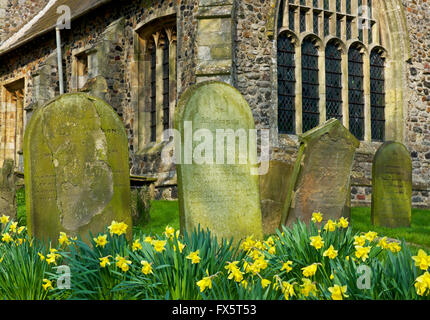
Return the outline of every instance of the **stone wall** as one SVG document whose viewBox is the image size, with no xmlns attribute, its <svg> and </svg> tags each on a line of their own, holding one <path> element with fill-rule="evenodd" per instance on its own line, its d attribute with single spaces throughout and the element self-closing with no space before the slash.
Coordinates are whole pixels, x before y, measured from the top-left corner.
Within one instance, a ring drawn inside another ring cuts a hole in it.
<svg viewBox="0 0 430 320">
<path fill-rule="evenodd" d="M 18 31 L 21 27 L 33 17 L 47 4 L 49 0 L 40 0 L 36 1 L 32 0 L 0 0 L 0 43 L 5 40 L 14 33 Z"/>
<path fill-rule="evenodd" d="M 71 76 L 74 62 L 73 57 L 77 52 L 85 52 L 96 61 L 89 71 L 91 77 L 101 76 L 102 80 L 98 92 L 113 106 L 125 125 L 129 139 L 130 155 L 130 166 L 134 175 L 159 176 L 157 197 L 176 198 L 176 178 L 174 165 L 161 163 L 161 151 L 171 152 L 171 146 L 162 143 L 155 146 L 151 153 L 141 154 L 137 148 L 136 139 L 136 124 L 139 120 L 136 111 L 136 98 L 133 94 L 136 74 L 135 29 L 167 12 L 176 12 L 177 42 L 177 98 L 192 84 L 207 79 L 218 79 L 231 83 L 242 93 L 250 106 L 258 129 L 270 128 L 271 158 L 288 162 L 295 161 L 298 144 L 297 136 L 277 134 L 277 119 L 276 42 L 275 29 L 277 0 L 204 0 L 160 1 L 135 0 L 124 2 L 114 1 L 95 10 L 89 20 L 87 15 L 73 21 L 71 30 L 62 31 L 64 71 L 66 91 L 72 91 L 75 81 Z M 410 1 L 402 0 L 409 34 L 412 57 L 408 62 L 407 87 L 404 91 L 407 104 L 404 126 L 405 136 L 404 141 L 413 158 L 413 181 L 414 187 L 413 202 L 415 206 L 430 207 L 429 187 L 430 175 L 430 118 L 430 58 L 428 54 L 430 43 L 430 3 L 424 0 Z M 50 32 L 9 53 L 0 56 L 0 84 L 21 77 L 26 78 L 25 105 L 30 116 L 33 109 L 58 94 L 58 77 L 55 58 L 56 50 L 54 32 Z M 373 156 L 380 143 L 362 143 L 356 155 L 353 169 L 351 194 L 353 205 L 369 205 L 371 200 L 371 172 Z M 24 4 L 20 10 L 34 12 L 48 1 L 18 1 Z M 0 24 L 3 7 L 19 0 L 0 0 Z M 222 32 L 213 28 L 221 22 Z M 212 36 L 216 41 L 206 42 Z M 90 88 L 82 88 L 90 92 L 95 92 Z M 21 23 L 18 18 L 15 28 Z M 13 30 L 9 25 L 5 30 Z"/>
</svg>

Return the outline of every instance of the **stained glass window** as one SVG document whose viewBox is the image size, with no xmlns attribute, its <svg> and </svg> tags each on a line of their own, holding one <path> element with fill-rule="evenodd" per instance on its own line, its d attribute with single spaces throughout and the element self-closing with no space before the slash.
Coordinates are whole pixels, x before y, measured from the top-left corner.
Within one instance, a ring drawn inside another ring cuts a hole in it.
<svg viewBox="0 0 430 320">
<path fill-rule="evenodd" d="M 285 33 L 278 36 L 278 129 L 280 133 L 295 133 L 295 85 L 296 81 L 295 76 L 295 48 L 291 39 L 289 39 Z"/>
<path fill-rule="evenodd" d="M 325 53 L 326 83 L 326 116 L 327 120 L 333 118 L 340 120 L 342 119 L 342 80 L 341 53 L 333 42 L 331 42 L 327 45 Z"/>
<path fill-rule="evenodd" d="M 359 141 L 364 139 L 364 94 L 363 83 L 364 79 L 363 74 L 363 58 L 359 48 L 355 46 L 350 48 L 348 56 L 348 88 L 349 110 L 349 129 Z"/>
<path fill-rule="evenodd" d="M 381 53 L 379 53 L 374 50 L 371 54 L 370 59 L 370 89 L 371 97 L 370 95 L 371 105 L 371 132 L 372 140 L 383 141 L 385 137 L 385 88 L 384 65 L 384 59 Z"/>
<path fill-rule="evenodd" d="M 151 106 L 150 113 L 150 133 L 151 131 L 150 137 L 152 142 L 156 141 L 156 48 L 155 44 L 152 45 L 151 54 L 151 77 L 150 88 L 151 92 L 150 101 Z"/>
<path fill-rule="evenodd" d="M 318 63 L 318 50 L 317 48 L 310 39 L 305 39 L 302 44 L 302 115 L 303 133 L 315 127 L 319 124 L 319 85 L 318 76 L 319 72 Z"/>
</svg>

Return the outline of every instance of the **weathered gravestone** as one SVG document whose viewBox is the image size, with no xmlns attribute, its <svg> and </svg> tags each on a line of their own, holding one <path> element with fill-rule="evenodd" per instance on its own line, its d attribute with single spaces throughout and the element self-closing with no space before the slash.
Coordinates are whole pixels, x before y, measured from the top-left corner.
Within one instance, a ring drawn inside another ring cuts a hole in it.
<svg viewBox="0 0 430 320">
<path fill-rule="evenodd" d="M 177 164 L 178 190 L 181 229 L 190 231 L 199 226 L 204 229 L 208 228 L 217 238 L 223 238 L 239 240 L 244 237 L 252 235 L 256 238 L 262 238 L 262 219 L 260 207 L 259 188 L 259 176 L 251 174 L 256 172 L 256 140 L 249 137 L 249 130 L 254 128 L 254 120 L 250 109 L 246 101 L 236 89 L 222 82 L 208 81 L 193 86 L 186 91 L 179 100 L 175 118 L 175 128 L 180 132 L 182 144 L 181 148 L 176 148 L 175 153 Z M 222 132 L 227 132 L 231 130 L 226 139 L 215 137 Z M 202 156 L 206 157 L 207 161 L 200 161 Z M 227 146 L 234 147 L 236 150 L 228 149 Z M 178 161 L 180 153 L 182 160 Z M 235 137 L 237 133 L 241 138 Z M 234 142 L 229 144 L 229 139 Z"/>
<path fill-rule="evenodd" d="M 27 221 L 30 233 L 40 239 L 57 240 L 60 230 L 70 235 L 79 235 L 85 241 L 90 233 L 104 232 L 106 225 L 110 225 L 113 220 L 128 223 L 128 236 L 131 236 L 130 191 L 127 135 L 120 119 L 110 105 L 99 99 L 82 93 L 62 95 L 36 110 L 26 129 L 24 139 L 24 157 Z"/>
<path fill-rule="evenodd" d="M 412 163 L 410 153 L 404 145 L 398 142 L 388 141 L 381 146 L 376 153 L 373 160 L 372 175 L 372 200 L 371 217 L 373 225 L 388 227 L 409 227 L 411 222 L 412 174 Z"/>
<path fill-rule="evenodd" d="M 291 225 L 299 219 L 306 223 L 310 222 L 313 212 L 320 211 L 324 216 L 324 220 L 336 220 L 342 217 L 350 217 L 350 177 L 355 151 L 359 146 L 359 142 L 337 119 L 331 119 L 298 137 L 301 143 L 293 173 L 283 212 L 282 222 L 287 225 Z"/>
<path fill-rule="evenodd" d="M 293 164 L 275 160 L 271 160 L 269 163 L 269 169 L 266 175 L 260 175 L 260 192 L 263 229 L 264 234 L 273 234 L 280 226 L 283 208 L 286 198 L 289 184 L 294 165 Z"/>
<path fill-rule="evenodd" d="M 14 169 L 14 160 L 7 159 L 3 161 L 3 166 L 0 170 L 0 215 L 5 215 L 16 221 L 17 216 L 16 193 L 16 189 Z"/>
</svg>

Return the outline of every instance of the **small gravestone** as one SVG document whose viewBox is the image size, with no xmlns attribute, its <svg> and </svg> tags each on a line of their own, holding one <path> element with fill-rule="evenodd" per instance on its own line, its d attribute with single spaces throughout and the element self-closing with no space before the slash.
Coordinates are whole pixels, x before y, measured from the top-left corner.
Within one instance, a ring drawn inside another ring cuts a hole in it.
<svg viewBox="0 0 430 320">
<path fill-rule="evenodd" d="M 412 163 L 410 153 L 404 145 L 398 142 L 388 141 L 379 148 L 374 157 L 372 171 L 372 201 L 371 218 L 374 225 L 386 227 L 410 227 L 411 219 L 412 177 Z"/>
<path fill-rule="evenodd" d="M 301 143 L 296 162 L 292 175 L 286 201 L 284 207 L 282 220 L 283 224 L 291 225 L 299 219 L 306 223 L 310 222 L 313 212 L 319 211 L 324 214 L 324 219 L 337 220 L 342 217 L 350 217 L 350 177 L 355 151 L 359 146 L 359 142 L 337 119 L 332 119 L 298 137 Z"/>
<path fill-rule="evenodd" d="M 16 181 L 14 171 L 14 160 L 7 159 L 3 161 L 3 166 L 0 170 L 0 215 L 5 215 L 16 221 L 17 216 L 16 193 Z"/>
<path fill-rule="evenodd" d="M 283 206 L 286 199 L 288 187 L 293 169 L 293 164 L 275 160 L 271 160 L 269 163 L 269 169 L 266 175 L 260 175 L 260 192 L 263 229 L 264 234 L 274 234 L 280 226 Z"/>
<path fill-rule="evenodd" d="M 90 233 L 104 232 L 106 225 L 110 225 L 113 220 L 128 223 L 128 236 L 131 237 L 130 193 L 128 139 L 122 122 L 110 105 L 99 99 L 82 93 L 62 95 L 36 110 L 26 129 L 24 139 L 24 157 L 27 222 L 30 233 L 40 239 L 56 240 L 61 231 L 73 236 L 80 236 L 85 241 Z"/>
<path fill-rule="evenodd" d="M 184 93 L 178 103 L 175 118 L 175 127 L 181 135 L 182 146 L 174 148 L 177 165 L 178 191 L 181 230 L 191 231 L 199 226 L 204 229 L 208 228 L 218 239 L 223 238 L 239 240 L 244 237 L 252 235 L 256 238 L 262 238 L 262 219 L 260 207 L 259 186 L 259 178 L 256 174 L 256 140 L 249 136 L 254 127 L 254 120 L 249 105 L 237 90 L 223 82 L 207 81 L 193 86 Z M 229 134 L 224 140 L 220 137 L 224 132 Z"/>
</svg>

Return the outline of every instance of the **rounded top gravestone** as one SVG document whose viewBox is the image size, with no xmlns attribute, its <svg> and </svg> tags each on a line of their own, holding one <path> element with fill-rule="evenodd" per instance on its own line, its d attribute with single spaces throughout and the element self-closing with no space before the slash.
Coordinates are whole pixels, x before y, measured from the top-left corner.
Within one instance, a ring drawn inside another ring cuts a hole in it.
<svg viewBox="0 0 430 320">
<path fill-rule="evenodd" d="M 49 102 L 35 112 L 26 128 L 24 139 L 24 160 L 26 195 L 27 224 L 30 234 L 40 239 L 56 241 L 60 232 L 65 232 L 69 235 L 79 235 L 85 242 L 90 232 L 94 234 L 105 231 L 105 227 L 114 220 L 124 222 L 129 225 L 127 236 L 131 236 L 130 190 L 129 179 L 128 141 L 124 126 L 112 107 L 102 100 L 82 93 L 63 95 Z"/>
<path fill-rule="evenodd" d="M 204 229 L 208 228 L 217 238 L 222 238 L 239 240 L 244 237 L 252 235 L 258 238 L 262 238 L 262 219 L 260 207 L 259 188 L 259 176 L 252 174 L 257 167 L 256 154 L 256 140 L 250 134 L 254 128 L 254 120 L 248 104 L 237 90 L 226 83 L 214 81 L 206 81 L 190 87 L 180 98 L 175 115 L 175 129 L 179 131 L 181 138 L 181 146 L 176 148 L 178 184 L 178 195 L 180 210 L 181 230 L 191 231 L 199 226 Z"/>
<path fill-rule="evenodd" d="M 379 226 L 390 227 L 409 227 L 411 220 L 412 182 L 412 162 L 410 154 L 406 147 L 402 143 L 391 141 L 387 141 L 379 148 L 374 157 L 372 171 L 372 206 L 371 213 L 372 223 Z"/>
</svg>

